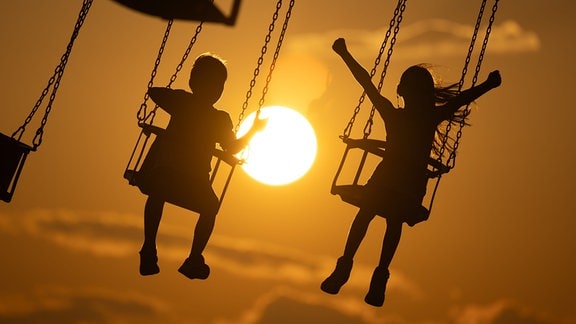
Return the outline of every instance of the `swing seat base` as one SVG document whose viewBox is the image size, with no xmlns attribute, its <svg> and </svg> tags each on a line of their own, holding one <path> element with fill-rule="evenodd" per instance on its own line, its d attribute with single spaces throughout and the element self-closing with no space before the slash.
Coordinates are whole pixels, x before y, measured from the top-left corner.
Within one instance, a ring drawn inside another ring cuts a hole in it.
<svg viewBox="0 0 576 324">
<path fill-rule="evenodd" d="M 17 182 L 28 154 L 33 148 L 9 136 L 0 133 L 0 199 L 6 202 L 10 202 L 12 198 Z"/>
<path fill-rule="evenodd" d="M 155 0 L 113 0 L 116 2 L 139 12 L 165 19 L 178 19 L 192 21 L 199 21 L 219 23 L 231 26 L 234 25 L 238 14 L 241 0 L 234 0 L 231 7 L 231 12 L 227 15 L 220 10 L 211 0 L 165 0 L 161 1 Z"/>
<path fill-rule="evenodd" d="M 394 218 L 399 217 L 411 227 L 421 222 L 428 220 L 430 213 L 428 209 L 420 204 L 409 200 L 403 195 L 392 190 L 388 191 L 376 196 L 370 194 L 364 185 L 334 185 L 331 190 L 331 194 L 340 196 L 343 201 L 359 208 L 373 211 L 376 214 L 385 218 Z"/>
</svg>

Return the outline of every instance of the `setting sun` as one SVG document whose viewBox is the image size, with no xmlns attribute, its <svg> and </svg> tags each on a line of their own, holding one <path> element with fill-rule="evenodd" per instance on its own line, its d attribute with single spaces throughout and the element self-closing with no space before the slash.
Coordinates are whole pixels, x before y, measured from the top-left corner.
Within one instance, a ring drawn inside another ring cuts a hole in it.
<svg viewBox="0 0 576 324">
<path fill-rule="evenodd" d="M 246 160 L 242 167 L 251 177 L 260 182 L 271 185 L 282 185 L 290 183 L 302 177 L 310 168 L 315 160 L 317 148 L 316 135 L 311 125 L 304 116 L 292 109 L 280 106 L 262 107 L 260 114 L 261 118 L 268 118 L 268 123 L 265 129 L 253 137 L 248 147 L 240 155 Z M 240 126 L 238 133 L 238 138 L 246 133 L 252 124 L 256 114 L 255 112 L 247 117 Z"/>
</svg>

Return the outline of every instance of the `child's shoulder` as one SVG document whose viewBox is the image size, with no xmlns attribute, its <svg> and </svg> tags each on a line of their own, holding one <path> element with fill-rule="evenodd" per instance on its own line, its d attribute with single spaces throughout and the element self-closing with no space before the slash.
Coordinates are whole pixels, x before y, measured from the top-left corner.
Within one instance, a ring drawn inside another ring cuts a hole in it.
<svg viewBox="0 0 576 324">
<path fill-rule="evenodd" d="M 151 87 L 148 91 L 149 96 L 155 103 L 164 108 L 168 108 L 175 105 L 181 105 L 193 100 L 192 97 L 193 97 L 191 93 L 184 90 L 178 89 L 174 89 L 163 87 Z"/>
</svg>

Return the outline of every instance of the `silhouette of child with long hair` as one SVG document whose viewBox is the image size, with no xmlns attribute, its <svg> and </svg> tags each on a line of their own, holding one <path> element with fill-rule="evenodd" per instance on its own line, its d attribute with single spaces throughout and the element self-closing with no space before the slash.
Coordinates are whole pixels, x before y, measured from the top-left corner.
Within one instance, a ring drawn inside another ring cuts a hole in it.
<svg viewBox="0 0 576 324">
<path fill-rule="evenodd" d="M 385 216 L 387 224 L 379 262 L 373 273 L 365 302 L 374 306 L 382 306 L 389 273 L 388 269 L 397 248 L 401 236 L 403 221 L 411 225 L 423 219 L 415 219 L 425 194 L 428 177 L 427 166 L 431 154 L 437 151 L 439 142 L 436 136 L 449 136 L 442 133 L 439 126 L 443 121 L 459 121 L 466 117 L 460 108 L 469 104 L 485 93 L 501 84 L 501 79 L 498 71 L 491 72 L 486 81 L 474 87 L 458 93 L 456 85 L 443 88 L 436 87 L 431 73 L 423 66 L 412 66 L 404 72 L 397 87 L 398 96 L 402 97 L 405 105 L 404 109 L 396 109 L 388 99 L 382 96 L 372 82 L 369 74 L 353 57 L 348 50 L 344 39 L 337 39 L 333 45 L 333 49 L 343 60 L 363 89 L 385 122 L 387 136 L 384 157 L 363 189 L 367 206 L 360 208 L 351 226 L 343 254 L 338 260 L 334 271 L 321 285 L 322 291 L 336 295 L 349 278 L 353 263 L 353 258 L 366 233 L 368 226 L 377 213 L 371 204 L 385 204 L 387 212 Z"/>
<path fill-rule="evenodd" d="M 160 271 L 157 261 L 156 239 L 165 201 L 200 214 L 195 228 L 193 242 L 189 256 L 178 270 L 189 279 L 206 279 L 209 275 L 210 268 L 204 261 L 202 254 L 212 233 L 218 208 L 219 201 L 209 182 L 212 155 L 217 142 L 225 150 L 233 154 L 243 149 L 253 135 L 265 127 L 267 120 L 257 118 L 249 132 L 241 138 L 236 140 L 231 119 L 228 113 L 213 107 L 221 96 L 227 76 L 227 69 L 223 60 L 211 54 L 202 54 L 195 61 L 190 73 L 189 84 L 192 93 L 182 90 L 153 87 L 148 92 L 152 100 L 170 114 L 171 118 L 165 130 L 157 136 L 142 165 L 137 184 L 142 192 L 148 195 L 144 213 L 144 240 L 140 253 L 140 274 L 144 276 L 156 274 Z"/>
</svg>

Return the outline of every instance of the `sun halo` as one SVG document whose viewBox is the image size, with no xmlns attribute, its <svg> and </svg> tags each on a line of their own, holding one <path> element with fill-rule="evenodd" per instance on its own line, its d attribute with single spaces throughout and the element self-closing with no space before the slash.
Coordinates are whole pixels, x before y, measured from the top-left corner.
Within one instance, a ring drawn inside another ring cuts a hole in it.
<svg viewBox="0 0 576 324">
<path fill-rule="evenodd" d="M 276 186 L 289 184 L 299 179 L 308 172 L 315 160 L 317 149 L 317 142 L 314 129 L 305 117 L 295 110 L 282 106 L 270 106 L 261 108 L 260 118 L 267 118 L 268 122 L 266 128 L 254 136 L 247 147 L 237 155 L 245 160 L 242 167 L 246 173 L 254 179 L 265 184 Z M 252 112 L 240 125 L 237 136 L 240 137 L 246 133 L 253 123 L 257 112 Z"/>
</svg>

